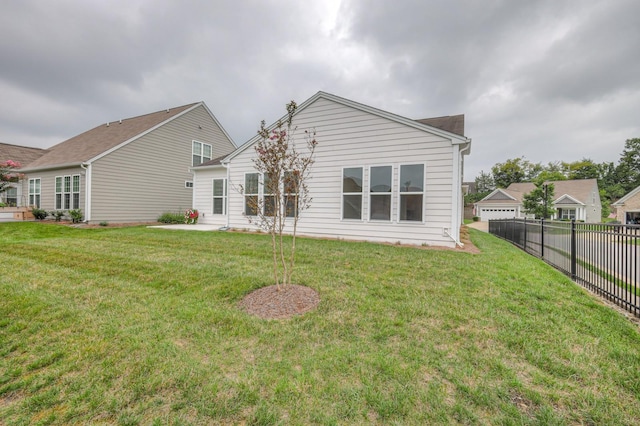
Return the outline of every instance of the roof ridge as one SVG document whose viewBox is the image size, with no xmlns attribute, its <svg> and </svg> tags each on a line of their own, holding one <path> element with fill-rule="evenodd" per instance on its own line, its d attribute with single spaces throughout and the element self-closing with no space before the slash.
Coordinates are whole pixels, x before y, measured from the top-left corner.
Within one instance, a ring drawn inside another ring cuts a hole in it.
<svg viewBox="0 0 640 426">
<path fill-rule="evenodd" d="M 107 121 L 99 125 L 113 123 L 121 121 L 126 121 L 136 119 L 155 114 L 165 111 L 168 113 L 172 110 L 183 108 L 191 107 L 200 103 L 203 101 L 196 102 L 179 106 L 175 106 L 170 108 L 162 109 L 144 114 L 137 115 L 135 116 L 117 119 L 118 120 Z"/>
</svg>

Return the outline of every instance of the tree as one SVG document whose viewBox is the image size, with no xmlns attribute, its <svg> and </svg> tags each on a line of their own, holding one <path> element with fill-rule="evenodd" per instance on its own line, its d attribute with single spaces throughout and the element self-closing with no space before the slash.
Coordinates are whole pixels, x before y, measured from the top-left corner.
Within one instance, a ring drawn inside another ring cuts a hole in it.
<svg viewBox="0 0 640 426">
<path fill-rule="evenodd" d="M 0 193 L 5 192 L 9 187 L 11 183 L 17 182 L 22 178 L 21 174 L 15 172 L 14 170 L 18 169 L 21 167 L 20 163 L 11 160 L 5 161 L 7 162 L 0 163 Z"/>
<path fill-rule="evenodd" d="M 251 210 L 255 213 L 254 217 L 247 216 L 249 220 L 271 235 L 272 247 L 274 282 L 280 291 L 280 284 L 290 284 L 295 262 L 296 238 L 297 227 L 300 213 L 310 207 L 311 199 L 308 188 L 308 180 L 317 142 L 315 138 L 315 130 L 305 130 L 306 147 L 308 152 L 304 154 L 297 149 L 295 141 L 296 128 L 292 124 L 297 105 L 293 100 L 286 105 L 287 117 L 285 122 L 279 121 L 273 129 L 267 129 L 263 120 L 258 133 L 260 137 L 254 148 L 257 156 L 253 159 L 254 167 L 262 176 L 263 197 L 247 197 Z M 292 223 L 292 236 L 288 254 L 283 236 L 288 220 Z M 246 194 L 246 188 L 240 187 L 241 192 Z"/>
<path fill-rule="evenodd" d="M 536 188 L 527 194 L 524 195 L 523 200 L 523 208 L 526 213 L 530 214 L 534 214 L 536 218 L 548 218 L 552 216 L 554 211 L 553 208 L 554 184 L 546 184 L 540 182 L 536 184 Z"/>
<path fill-rule="evenodd" d="M 523 182 L 525 177 L 525 171 L 523 165 L 523 158 L 507 159 L 504 163 L 498 163 L 492 167 L 493 180 L 496 187 L 501 188 L 507 188 L 512 183 L 516 183 Z"/>
<path fill-rule="evenodd" d="M 640 138 L 627 139 L 616 170 L 617 180 L 623 187 L 626 193 L 640 186 Z"/>
<path fill-rule="evenodd" d="M 583 179 L 599 179 L 600 175 L 600 172 L 597 164 L 592 161 L 592 159 L 584 158 L 581 160 L 570 163 L 563 163 L 563 164 L 568 172 L 568 179 L 572 180 Z"/>
<path fill-rule="evenodd" d="M 475 178 L 476 190 L 479 193 L 487 193 L 493 191 L 495 188 L 495 184 L 492 175 L 481 170 L 480 175 Z"/>
</svg>

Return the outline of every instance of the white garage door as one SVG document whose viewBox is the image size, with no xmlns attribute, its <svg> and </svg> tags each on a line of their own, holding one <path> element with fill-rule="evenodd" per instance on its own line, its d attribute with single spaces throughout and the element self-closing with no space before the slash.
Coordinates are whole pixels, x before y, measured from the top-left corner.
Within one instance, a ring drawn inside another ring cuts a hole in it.
<svg viewBox="0 0 640 426">
<path fill-rule="evenodd" d="M 487 221 L 493 219 L 501 219 L 514 218 L 516 215 L 516 208 L 480 208 L 480 221 Z"/>
</svg>

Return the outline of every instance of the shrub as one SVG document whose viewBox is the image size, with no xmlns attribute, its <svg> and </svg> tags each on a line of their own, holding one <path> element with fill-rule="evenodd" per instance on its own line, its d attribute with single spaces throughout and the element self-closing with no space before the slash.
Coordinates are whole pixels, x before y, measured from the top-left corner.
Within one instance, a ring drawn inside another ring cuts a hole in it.
<svg viewBox="0 0 640 426">
<path fill-rule="evenodd" d="M 8 207 L 6 206 L 8 205 L 2 202 L 0 202 L 0 208 L 4 207 Z"/>
<path fill-rule="evenodd" d="M 69 214 L 72 220 L 72 223 L 77 223 L 81 222 L 83 218 L 83 214 L 81 209 L 74 209 L 69 211 Z"/>
<path fill-rule="evenodd" d="M 33 208 L 31 211 L 36 220 L 43 220 L 47 217 L 48 213 L 45 210 L 37 208 Z"/>
<path fill-rule="evenodd" d="M 50 212 L 50 215 L 53 216 L 56 222 L 60 222 L 63 217 L 64 217 L 65 213 L 64 211 L 54 211 Z"/>
<path fill-rule="evenodd" d="M 156 220 L 161 223 L 174 224 L 183 224 L 185 220 L 184 215 L 183 213 L 179 213 L 165 212 Z"/>
<path fill-rule="evenodd" d="M 99 226 L 105 227 L 108 226 L 108 222 L 106 221 L 101 221 L 99 224 Z"/>
<path fill-rule="evenodd" d="M 475 222 L 479 221 L 479 217 L 477 216 L 473 216 L 472 220 Z"/>
</svg>

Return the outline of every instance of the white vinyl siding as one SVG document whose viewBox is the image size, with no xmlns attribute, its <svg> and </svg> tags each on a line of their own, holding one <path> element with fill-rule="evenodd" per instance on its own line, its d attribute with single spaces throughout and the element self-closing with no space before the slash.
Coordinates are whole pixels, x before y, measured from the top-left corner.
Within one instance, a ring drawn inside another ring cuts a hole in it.
<svg viewBox="0 0 640 426">
<path fill-rule="evenodd" d="M 309 194 L 312 199 L 310 208 L 301 213 L 297 231 L 302 235 L 362 240 L 453 246 L 454 242 L 442 232 L 445 227 L 457 236 L 457 230 L 451 230 L 453 217 L 459 220 L 459 213 L 454 209 L 459 201 L 452 196 L 461 192 L 454 171 L 453 163 L 458 161 L 451 139 L 324 98 L 320 98 L 296 114 L 293 125 L 297 128 L 295 136 L 298 141 L 304 140 L 304 130 L 312 128 L 316 130 L 318 142 L 315 159 L 308 181 Z M 397 191 L 400 186 L 400 169 L 402 165 L 424 163 L 423 214 L 422 221 L 401 220 Z M 392 166 L 390 220 L 370 221 L 369 174 L 371 167 L 380 165 Z M 244 173 L 255 170 L 252 160 L 256 156 L 253 148 L 249 147 L 230 159 L 229 189 L 244 184 Z M 236 228 L 256 228 L 243 216 L 244 202 L 242 197 L 230 190 L 228 203 L 229 226 Z M 362 168 L 362 186 L 365 193 L 344 191 L 345 170 Z M 345 202 L 350 194 L 361 198 L 361 220 L 351 218 Z M 304 145 L 297 148 L 304 152 Z"/>
</svg>

